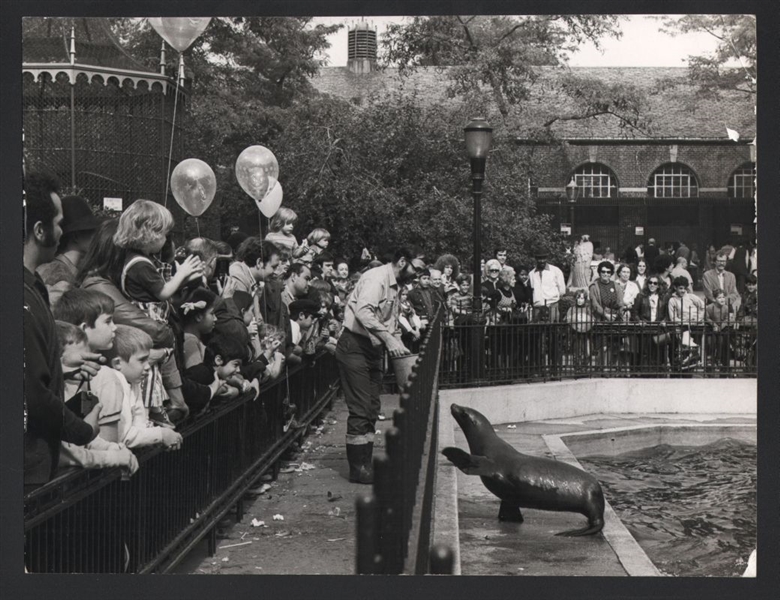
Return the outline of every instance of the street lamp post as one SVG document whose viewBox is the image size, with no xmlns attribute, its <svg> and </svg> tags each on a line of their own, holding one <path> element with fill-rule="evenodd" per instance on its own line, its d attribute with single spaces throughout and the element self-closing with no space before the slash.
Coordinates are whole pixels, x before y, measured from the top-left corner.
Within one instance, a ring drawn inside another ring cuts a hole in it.
<svg viewBox="0 0 780 600">
<path fill-rule="evenodd" d="M 574 239 L 575 223 L 575 206 L 579 193 L 579 189 L 574 177 L 573 175 L 570 182 L 566 186 L 566 194 L 569 202 L 571 234 Z"/>
<path fill-rule="evenodd" d="M 481 280 L 481 206 L 482 184 L 484 180 L 486 161 L 492 139 L 492 128 L 484 117 L 473 118 L 464 129 L 466 148 L 471 164 L 472 190 L 474 205 L 473 250 L 473 294 L 474 300 L 473 309 L 476 314 L 480 314 L 482 309 Z M 476 378 L 481 379 L 484 363 L 484 336 L 477 331 L 472 337 L 472 359 L 471 363 Z"/>
</svg>

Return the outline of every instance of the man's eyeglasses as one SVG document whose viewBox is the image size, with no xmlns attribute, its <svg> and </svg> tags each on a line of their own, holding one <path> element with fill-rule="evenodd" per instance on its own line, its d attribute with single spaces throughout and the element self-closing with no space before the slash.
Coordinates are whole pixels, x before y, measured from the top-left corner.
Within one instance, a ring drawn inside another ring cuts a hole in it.
<svg viewBox="0 0 780 600">
<path fill-rule="evenodd" d="M 658 285 L 659 283 L 659 282 L 655 280 L 650 280 L 652 281 L 648 281 L 648 285 Z"/>
<path fill-rule="evenodd" d="M 500 269 L 490 269 L 489 272 L 494 273 L 499 273 L 500 271 Z"/>
</svg>

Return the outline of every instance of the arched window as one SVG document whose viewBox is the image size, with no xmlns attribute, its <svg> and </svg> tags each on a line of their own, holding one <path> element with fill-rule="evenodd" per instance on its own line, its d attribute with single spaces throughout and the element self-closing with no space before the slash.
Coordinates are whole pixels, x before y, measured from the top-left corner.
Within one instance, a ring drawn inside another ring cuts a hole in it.
<svg viewBox="0 0 780 600">
<path fill-rule="evenodd" d="M 684 165 L 678 163 L 662 165 L 652 174 L 648 186 L 648 191 L 649 195 L 657 198 L 681 198 L 698 197 L 699 186 L 695 175 L 691 169 Z"/>
<path fill-rule="evenodd" d="M 755 177 L 756 173 L 754 163 L 746 163 L 732 173 L 729 179 L 728 186 L 728 196 L 731 198 L 753 198 L 755 193 Z"/>
<path fill-rule="evenodd" d="M 576 169 L 574 173 L 574 178 L 579 190 L 579 197 L 584 198 L 612 198 L 617 197 L 617 180 L 612 170 L 604 165 L 597 163 L 590 163 L 581 166 Z"/>
</svg>

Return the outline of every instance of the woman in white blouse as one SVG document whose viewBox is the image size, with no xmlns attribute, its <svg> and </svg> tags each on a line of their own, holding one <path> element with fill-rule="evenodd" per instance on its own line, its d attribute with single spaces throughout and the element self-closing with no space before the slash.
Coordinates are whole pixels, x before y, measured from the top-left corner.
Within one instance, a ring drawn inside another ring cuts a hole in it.
<svg viewBox="0 0 780 600">
<path fill-rule="evenodd" d="M 630 313 L 635 300 L 640 293 L 640 289 L 636 282 L 630 280 L 631 274 L 631 269 L 627 264 L 623 263 L 618 266 L 616 272 L 616 284 L 622 288 L 623 292 L 622 309 L 622 313 L 625 321 L 630 320 Z"/>
<path fill-rule="evenodd" d="M 637 285 L 640 290 L 644 290 L 647 279 L 647 264 L 645 260 L 640 258 L 637 263 L 637 271 L 636 276 L 632 279 Z"/>
</svg>

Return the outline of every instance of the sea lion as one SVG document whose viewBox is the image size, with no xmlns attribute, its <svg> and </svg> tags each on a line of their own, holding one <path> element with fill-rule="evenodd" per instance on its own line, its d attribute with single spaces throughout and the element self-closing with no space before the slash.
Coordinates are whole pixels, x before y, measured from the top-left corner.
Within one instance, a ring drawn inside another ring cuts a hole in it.
<svg viewBox="0 0 780 600">
<path fill-rule="evenodd" d="M 479 475 L 486 488 L 501 500 L 498 518 L 503 521 L 524 522 L 520 508 L 581 513 L 588 518 L 588 527 L 562 532 L 555 535 L 572 536 L 592 535 L 601 531 L 604 524 L 603 516 L 605 503 L 600 483 L 591 475 L 564 462 L 522 454 L 496 435 L 492 425 L 485 416 L 473 409 L 452 404 L 451 412 L 467 438 L 471 454 L 454 447 L 443 448 L 442 454 L 467 475 Z"/>
</svg>

